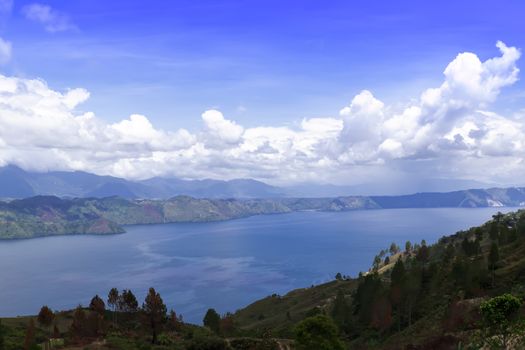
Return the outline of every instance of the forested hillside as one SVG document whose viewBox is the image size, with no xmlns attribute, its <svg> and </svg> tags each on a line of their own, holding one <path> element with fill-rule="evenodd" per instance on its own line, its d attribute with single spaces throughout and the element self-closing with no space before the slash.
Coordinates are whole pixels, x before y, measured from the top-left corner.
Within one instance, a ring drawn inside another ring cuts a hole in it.
<svg viewBox="0 0 525 350">
<path fill-rule="evenodd" d="M 480 349 L 482 344 L 497 343 L 502 348 L 513 348 L 508 343 L 523 344 L 514 349 L 521 349 L 525 344 L 524 332 L 522 326 L 524 311 L 522 304 L 525 293 L 525 211 L 519 211 L 508 215 L 499 214 L 482 226 L 471 228 L 443 238 L 436 244 L 428 245 L 424 242 L 408 242 L 401 248 L 394 244 L 377 255 L 370 270 L 353 279 L 338 274 L 336 280 L 328 284 L 294 291 L 284 296 L 272 296 L 257 302 L 235 313 L 234 318 L 241 328 L 256 334 L 267 328 L 282 337 L 296 337 L 297 324 L 314 315 L 326 315 L 337 327 L 340 340 L 352 349 L 458 349 L 461 343 L 464 348 Z M 490 299 L 501 295 L 505 295 L 499 299 Z M 490 314 L 490 309 L 498 315 Z M 492 317 L 499 320 L 495 324 Z M 508 344 L 502 347 L 503 340 Z"/>
</svg>

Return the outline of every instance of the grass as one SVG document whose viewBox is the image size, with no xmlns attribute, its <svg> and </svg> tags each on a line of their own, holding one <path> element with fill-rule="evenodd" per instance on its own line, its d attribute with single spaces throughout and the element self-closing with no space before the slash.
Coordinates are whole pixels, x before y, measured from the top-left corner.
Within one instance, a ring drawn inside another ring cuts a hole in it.
<svg viewBox="0 0 525 350">
<path fill-rule="evenodd" d="M 241 325 L 241 329 L 254 333 L 260 334 L 267 329 L 272 329 L 273 335 L 278 336 L 287 337 L 291 336 L 292 330 L 296 323 L 304 319 L 317 308 L 328 312 L 332 302 L 335 296 L 340 288 L 348 298 L 358 284 L 353 280 L 336 280 L 318 286 L 294 290 L 283 296 L 273 295 L 255 302 L 243 309 L 238 311 L 234 315 L 234 320 L 236 324 Z"/>
</svg>

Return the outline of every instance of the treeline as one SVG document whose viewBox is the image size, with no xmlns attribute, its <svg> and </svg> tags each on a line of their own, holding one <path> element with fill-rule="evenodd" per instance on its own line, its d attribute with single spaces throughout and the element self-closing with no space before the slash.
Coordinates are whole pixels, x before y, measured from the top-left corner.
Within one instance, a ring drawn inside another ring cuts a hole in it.
<svg viewBox="0 0 525 350">
<path fill-rule="evenodd" d="M 0 350 L 22 349 L 28 350 L 60 348 L 66 346 L 82 347 L 103 345 L 109 348 L 129 350 L 161 349 L 213 350 L 233 350 L 237 349 L 270 350 L 279 349 L 278 345 L 269 332 L 259 338 L 242 337 L 234 323 L 232 314 L 228 313 L 221 315 L 212 308 L 208 309 L 203 318 L 203 327 L 185 323 L 182 316 L 177 314 L 174 310 L 168 310 L 160 294 L 151 287 L 141 305 L 130 289 L 119 290 L 114 288 L 109 291 L 106 301 L 97 294 L 92 298 L 87 307 L 80 305 L 71 311 L 54 312 L 47 306 L 42 307 L 37 317 L 28 319 L 23 336 L 18 336 L 18 345 L 3 346 L 2 326 L 0 324 Z"/>
</svg>

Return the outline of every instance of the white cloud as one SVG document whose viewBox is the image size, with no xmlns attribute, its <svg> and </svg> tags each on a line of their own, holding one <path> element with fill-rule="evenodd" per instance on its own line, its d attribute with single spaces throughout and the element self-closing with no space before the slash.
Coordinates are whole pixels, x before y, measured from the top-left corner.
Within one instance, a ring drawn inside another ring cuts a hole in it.
<svg viewBox="0 0 525 350">
<path fill-rule="evenodd" d="M 22 14 L 28 19 L 32 21 L 37 22 L 43 25 L 46 31 L 53 33 L 58 32 L 66 31 L 76 29 L 76 27 L 71 21 L 68 15 L 52 8 L 48 5 L 37 3 L 33 3 L 28 5 L 27 5 L 22 8 Z"/>
<path fill-rule="evenodd" d="M 160 175 L 171 175 L 193 178 L 221 178 L 252 177 L 279 183 L 306 181 L 330 181 L 352 183 L 367 182 L 374 178 L 403 177 L 412 174 L 435 177 L 471 178 L 482 181 L 510 181 L 524 171 L 525 127 L 519 113 L 506 117 L 490 111 L 490 104 L 495 101 L 503 88 L 517 82 L 519 72 L 516 63 L 520 56 L 519 50 L 497 42 L 501 55 L 483 62 L 474 53 L 461 53 L 444 69 L 444 82 L 439 86 L 425 90 L 419 97 L 401 108 L 386 105 L 369 91 L 364 90 L 354 97 L 349 105 L 341 109 L 339 118 L 305 118 L 295 126 L 259 126 L 246 128 L 227 118 L 218 110 L 211 109 L 202 114 L 202 129 L 194 134 L 186 130 L 168 131 L 156 128 L 146 116 L 135 114 L 116 123 L 108 123 L 91 113 L 79 113 L 75 108 L 90 97 L 85 89 L 74 89 L 64 92 L 53 91 L 43 80 L 0 76 L 0 164 L 15 164 L 32 169 L 73 169 L 133 178 L 144 178 Z"/>
<path fill-rule="evenodd" d="M 220 140 L 230 144 L 237 143 L 240 139 L 243 133 L 243 127 L 236 124 L 235 122 L 225 119 L 223 115 L 220 111 L 211 109 L 207 111 L 202 114 L 202 118 L 208 131 L 211 136 L 215 137 Z"/>
<path fill-rule="evenodd" d="M 10 61 L 12 53 L 12 45 L 10 42 L 0 38 L 0 64 L 5 64 Z"/>
</svg>

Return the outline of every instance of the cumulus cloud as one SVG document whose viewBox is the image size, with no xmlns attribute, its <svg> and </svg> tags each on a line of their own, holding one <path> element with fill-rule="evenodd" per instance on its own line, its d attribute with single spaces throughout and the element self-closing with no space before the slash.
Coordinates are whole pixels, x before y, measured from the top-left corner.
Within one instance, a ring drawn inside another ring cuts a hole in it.
<svg viewBox="0 0 525 350">
<path fill-rule="evenodd" d="M 48 5 L 37 3 L 33 3 L 28 5 L 27 5 L 22 8 L 22 13 L 26 18 L 30 20 L 41 24 L 44 26 L 45 30 L 52 33 L 66 31 L 76 29 L 76 27 L 71 21 L 68 15 L 59 11 L 54 9 Z"/>
<path fill-rule="evenodd" d="M 223 115 L 219 110 L 210 110 L 206 111 L 201 115 L 209 135 L 227 143 L 232 144 L 237 143 L 240 139 L 243 133 L 243 127 L 238 125 L 233 121 L 225 119 Z"/>
<path fill-rule="evenodd" d="M 83 170 L 132 178 L 145 178 L 159 175 L 195 178 L 221 178 L 252 177 L 278 183 L 313 181 L 360 183 L 375 177 L 422 172 L 424 176 L 471 178 L 479 180 L 506 181 L 524 171 L 525 129 L 522 118 L 515 116 L 506 117 L 489 110 L 503 88 L 516 83 L 519 71 L 516 64 L 521 55 L 519 50 L 498 42 L 499 56 L 482 61 L 473 53 L 460 53 L 443 70 L 444 79 L 441 85 L 424 90 L 420 96 L 400 108 L 386 105 L 369 90 L 363 90 L 352 99 L 348 106 L 342 108 L 338 117 L 307 118 L 292 126 L 259 126 L 246 128 L 213 109 L 203 112 L 201 131 L 193 132 L 183 129 L 168 131 L 156 128 L 147 116 L 136 114 L 116 123 L 108 123 L 92 113 L 79 113 L 76 108 L 89 98 L 89 92 L 80 88 L 61 92 L 53 90 L 42 80 L 0 76 L 0 164 L 15 164 L 34 170 L 60 169 Z"/>
</svg>

